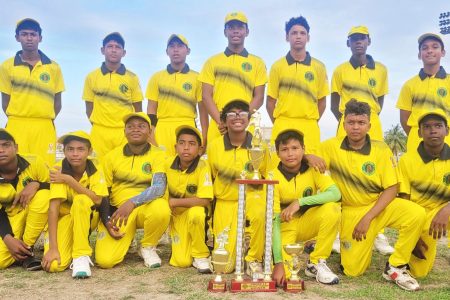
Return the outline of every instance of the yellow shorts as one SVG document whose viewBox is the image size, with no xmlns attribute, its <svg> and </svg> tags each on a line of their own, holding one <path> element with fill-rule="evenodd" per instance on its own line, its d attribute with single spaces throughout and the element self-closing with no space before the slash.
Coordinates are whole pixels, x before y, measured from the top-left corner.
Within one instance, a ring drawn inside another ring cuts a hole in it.
<svg viewBox="0 0 450 300">
<path fill-rule="evenodd" d="M 19 153 L 29 153 L 39 155 L 47 164 L 50 168 L 54 165 L 56 160 L 56 131 L 52 119 L 30 118 L 26 118 L 14 117 L 10 116 L 6 126 L 7 131 L 12 134 L 18 146 Z"/>
<path fill-rule="evenodd" d="M 102 125 L 93 124 L 90 136 L 93 149 L 95 152 L 98 159 L 100 160 L 109 152 L 119 146 L 125 145 L 127 141 L 124 134 L 124 128 L 119 128 L 100 126 Z"/>
<path fill-rule="evenodd" d="M 271 144 L 275 145 L 275 140 L 277 136 L 281 131 L 286 130 L 291 128 L 299 130 L 304 134 L 304 141 L 306 153 L 315 153 L 315 152 L 320 144 L 320 129 L 317 120 L 300 119 L 286 118 L 276 118 L 274 124 L 272 131 L 271 140 Z"/>
<path fill-rule="evenodd" d="M 176 136 L 175 132 L 177 127 L 184 125 L 188 125 L 196 128 L 195 119 L 159 119 L 155 129 L 155 137 L 156 141 L 161 148 L 165 149 L 167 156 L 172 156 L 176 155 L 175 147 L 176 141 Z"/>
</svg>

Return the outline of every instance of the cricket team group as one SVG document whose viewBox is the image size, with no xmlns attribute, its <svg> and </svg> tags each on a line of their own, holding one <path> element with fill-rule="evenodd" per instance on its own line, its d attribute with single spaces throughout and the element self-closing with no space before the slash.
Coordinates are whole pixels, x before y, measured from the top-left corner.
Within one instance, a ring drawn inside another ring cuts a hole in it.
<svg viewBox="0 0 450 300">
<path fill-rule="evenodd" d="M 207 244 L 208 237 L 215 238 L 228 229 L 228 262 L 225 272 L 232 273 L 235 267 L 237 225 L 238 185 L 235 180 L 252 173 L 253 167 L 248 152 L 252 145 L 252 114 L 264 104 L 273 123 L 272 134 L 259 170 L 263 177 L 278 180 L 274 193 L 273 238 L 273 279 L 281 286 L 290 276 L 284 261 L 291 260 L 282 245 L 308 241 L 309 258 L 305 265 L 305 275 L 325 284 L 339 284 L 338 273 L 348 276 L 361 276 L 370 266 L 373 248 L 388 256 L 382 276 L 405 290 L 419 290 L 417 278 L 427 276 L 434 264 L 438 241 L 449 228 L 450 204 L 450 152 L 448 135 L 450 111 L 450 77 L 439 63 L 445 54 L 443 39 L 438 34 L 426 33 L 418 37 L 418 55 L 424 67 L 403 85 L 397 103 L 401 124 L 408 136 L 407 151 L 398 159 L 384 142 L 379 116 L 388 87 L 386 67 L 366 53 L 372 39 L 366 26 L 352 26 L 346 38 L 352 57 L 334 70 L 330 86 L 324 64 L 306 51 L 310 27 L 304 17 L 293 17 L 285 23 L 285 37 L 290 46 L 289 52 L 273 64 L 268 75 L 262 59 L 248 52 L 243 44 L 249 32 L 247 17 L 240 11 L 225 16 L 224 34 L 229 43 L 224 51 L 208 58 L 199 74 L 191 69 L 185 61 L 190 52 L 188 40 L 180 33 L 169 36 L 166 52 L 171 62 L 149 79 L 145 95 L 148 100 L 147 112 L 142 112 L 143 95 L 138 77 L 120 62 L 126 53 L 124 38 L 116 31 L 103 38 L 101 51 L 105 59 L 101 66 L 87 75 L 82 96 L 92 128 L 90 133 L 78 130 L 57 137 L 53 121 L 60 111 L 64 84 L 60 67 L 39 49 L 43 31 L 36 20 L 28 18 L 17 22 L 14 36 L 23 49 L 0 65 L 0 87 L 3 109 L 8 118 L 6 128 L 0 132 L 0 269 L 19 264 L 29 270 L 60 272 L 70 267 L 74 278 L 90 278 L 93 252 L 88 237 L 96 230 L 95 262 L 98 267 L 108 269 L 121 263 L 134 240 L 137 229 L 144 229 L 138 252 L 147 267 L 158 268 L 162 263 L 157 250 L 158 242 L 167 230 L 171 240 L 170 265 L 183 268 L 193 266 L 201 273 L 212 273 L 211 251 L 218 243 Z M 249 185 L 246 190 L 245 255 L 246 272 L 261 277 L 264 252 L 266 191 L 260 186 Z M 326 98 L 331 92 L 331 110 L 339 123 L 335 137 L 321 143 L 318 121 L 326 108 Z M 43 260 L 35 258 L 33 247 L 43 231 L 45 235 Z M 332 251 L 340 253 L 340 270 L 326 266 Z M 390 247 L 384 228 L 393 228 L 399 233 L 395 245 Z M 63 144 L 64 159 L 55 163 L 56 143 Z M 201 132 L 196 126 L 196 117 L 201 122 Z"/>
</svg>

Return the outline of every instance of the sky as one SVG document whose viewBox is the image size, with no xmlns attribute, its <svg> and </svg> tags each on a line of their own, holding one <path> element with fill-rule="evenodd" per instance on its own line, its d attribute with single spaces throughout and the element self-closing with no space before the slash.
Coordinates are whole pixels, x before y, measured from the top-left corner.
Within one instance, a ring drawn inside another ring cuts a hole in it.
<svg viewBox="0 0 450 300">
<path fill-rule="evenodd" d="M 18 20 L 29 17 L 39 21 L 43 30 L 40 48 L 44 53 L 61 66 L 66 89 L 62 96 L 62 110 L 55 122 L 58 136 L 70 131 L 82 129 L 89 131 L 90 125 L 85 114 L 85 104 L 81 98 L 85 77 L 91 71 L 99 67 L 103 59 L 100 50 L 102 39 L 110 32 L 118 31 L 125 37 L 127 55 L 122 59 L 126 67 L 138 75 L 144 94 L 149 78 L 156 72 L 165 68 L 169 61 L 165 52 L 167 39 L 173 33 L 183 34 L 189 41 L 191 53 L 186 60 L 192 69 L 200 71 L 205 61 L 211 56 L 224 50 L 227 44 L 223 29 L 225 14 L 240 10 L 248 16 L 250 33 L 246 40 L 246 50 L 264 59 L 268 72 L 272 64 L 287 53 L 289 46 L 285 39 L 284 24 L 292 17 L 302 15 L 309 21 L 311 38 L 307 48 L 311 55 L 325 63 L 330 82 L 334 68 L 350 58 L 350 50 L 346 45 L 347 32 L 354 25 L 366 25 L 369 29 L 372 42 L 367 52 L 388 67 L 389 93 L 385 98 L 381 119 L 385 131 L 399 122 L 399 114 L 395 106 L 401 87 L 405 81 L 417 74 L 422 65 L 418 57 L 417 37 L 426 32 L 439 33 L 439 13 L 450 11 L 450 2 L 446 0 L 419 1 L 415 0 L 361 0 L 357 1 L 337 0 L 320 1 L 314 0 L 265 0 L 253 1 L 247 0 L 209 1 L 189 0 L 156 1 L 132 0 L 124 1 L 104 0 L 14 1 L 0 0 L 0 62 L 12 57 L 20 48 L 14 37 L 15 26 Z M 327 96 L 327 109 L 320 122 L 322 140 L 334 136 L 337 124 L 330 110 L 330 100 Z M 271 125 L 264 106 L 260 110 L 263 114 L 262 125 Z M 450 72 L 449 57 L 442 59 L 442 65 Z M 2 111 L 0 115 L 0 126 L 6 125 L 6 117 Z M 444 43 L 450 46 L 450 35 L 444 35 Z M 147 104 L 144 100 L 144 110 Z"/>
</svg>

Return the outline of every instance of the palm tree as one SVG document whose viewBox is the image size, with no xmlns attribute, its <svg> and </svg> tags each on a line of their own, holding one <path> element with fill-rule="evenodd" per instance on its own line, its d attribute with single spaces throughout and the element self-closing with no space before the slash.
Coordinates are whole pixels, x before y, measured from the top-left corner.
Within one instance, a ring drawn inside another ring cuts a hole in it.
<svg viewBox="0 0 450 300">
<path fill-rule="evenodd" d="M 400 155 L 406 151 L 406 145 L 407 137 L 405 133 L 401 127 L 400 124 L 396 124 L 396 125 L 391 127 L 391 129 L 385 132 L 384 135 L 384 139 L 385 143 L 389 146 L 397 160 L 398 161 Z"/>
</svg>

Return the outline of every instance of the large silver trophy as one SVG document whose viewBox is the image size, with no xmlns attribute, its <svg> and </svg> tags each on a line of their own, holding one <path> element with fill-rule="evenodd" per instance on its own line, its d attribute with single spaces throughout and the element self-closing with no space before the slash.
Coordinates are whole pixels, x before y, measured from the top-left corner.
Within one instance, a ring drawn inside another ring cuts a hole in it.
<svg viewBox="0 0 450 300">
<path fill-rule="evenodd" d="M 254 132 L 251 144 L 253 146 L 248 150 L 249 158 L 251 162 L 253 169 L 253 174 L 252 179 L 257 180 L 261 179 L 261 175 L 259 169 L 264 159 L 264 153 L 262 131 L 260 125 L 261 119 L 261 115 L 258 111 L 254 111 L 251 122 L 249 123 L 249 127 L 253 125 L 254 127 Z"/>
</svg>

